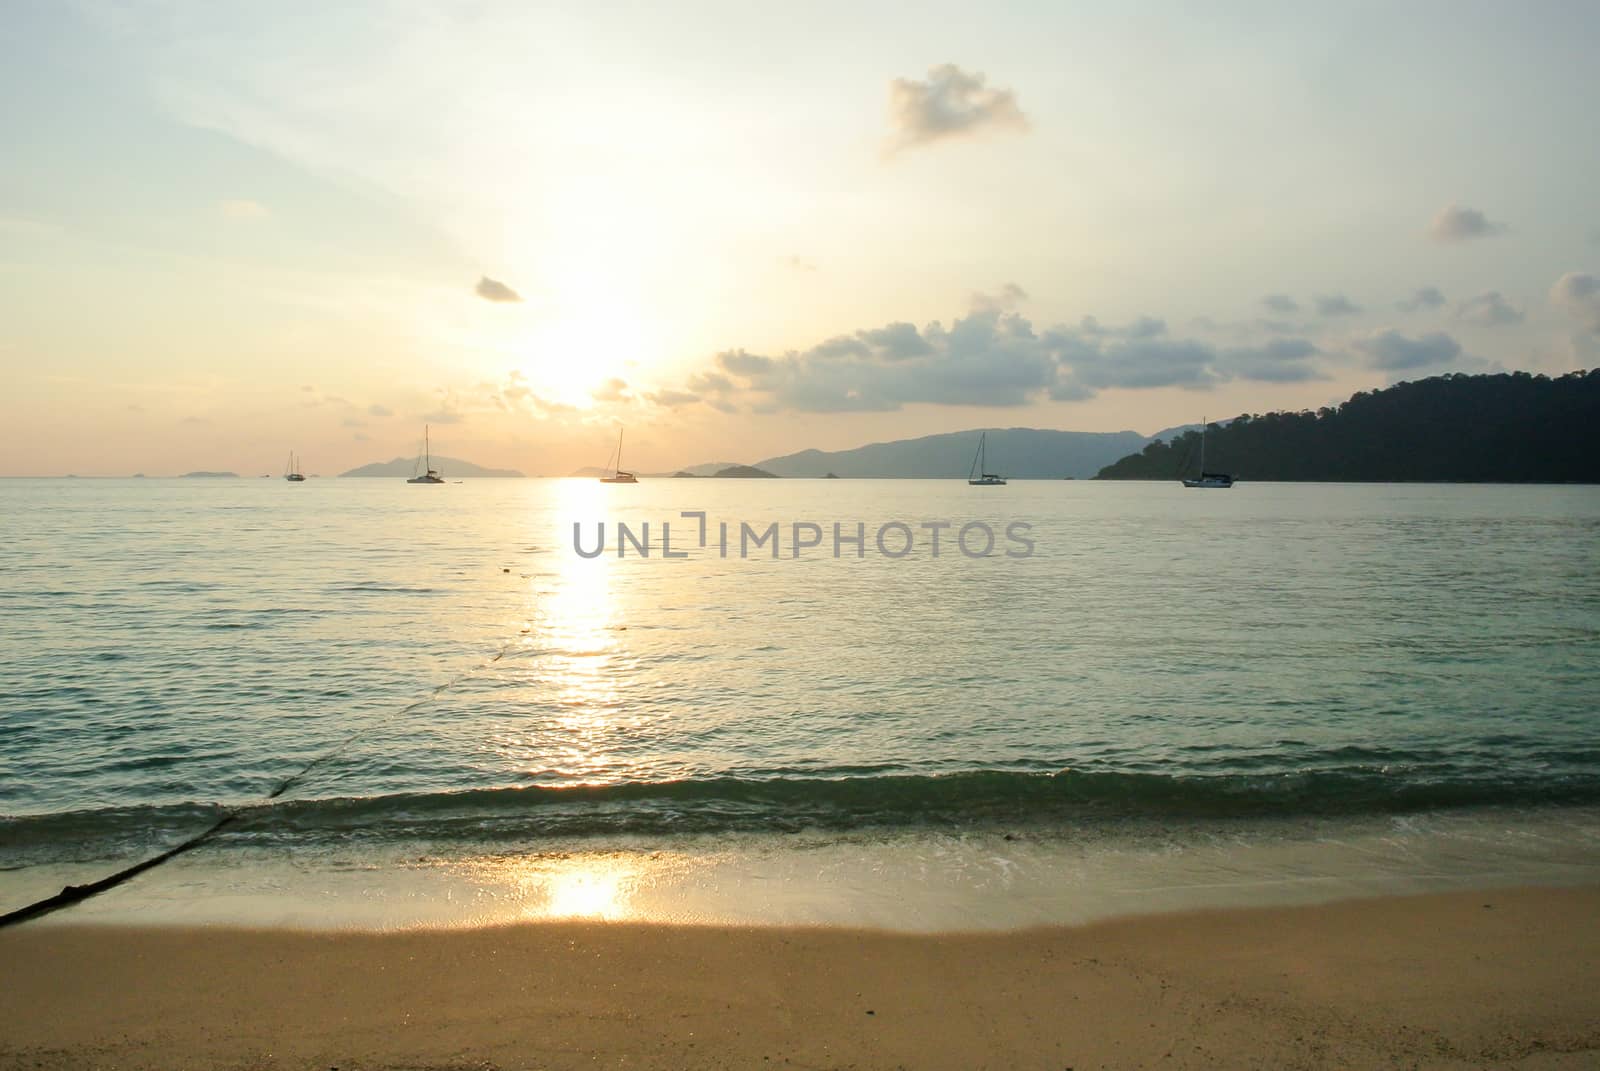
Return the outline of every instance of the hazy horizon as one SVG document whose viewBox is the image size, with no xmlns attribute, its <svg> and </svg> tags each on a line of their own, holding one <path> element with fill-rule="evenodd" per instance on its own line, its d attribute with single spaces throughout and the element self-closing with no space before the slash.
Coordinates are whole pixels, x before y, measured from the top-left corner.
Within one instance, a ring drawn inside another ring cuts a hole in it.
<svg viewBox="0 0 1600 1071">
<path fill-rule="evenodd" d="M 323 476 L 414 452 L 428 423 L 436 452 L 535 475 L 603 464 L 624 425 L 628 466 L 649 472 L 992 426 L 1143 432 L 1246 412 L 1319 407 L 1392 382 L 1452 371 L 1564 372 L 1600 362 L 1600 225 L 1588 50 L 1600 27 L 1595 8 L 1353 4 L 1325 9 L 1143 7 L 1135 12 L 1020 5 L 990 13 L 944 4 L 917 16 L 834 5 L 779 13 L 706 3 L 670 10 L 357 4 L 331 12 L 84 1 L 18 6 L 0 51 L 0 86 L 19 106 L 0 113 L 0 360 L 6 370 L 4 475 L 279 473 L 290 449 Z"/>
</svg>

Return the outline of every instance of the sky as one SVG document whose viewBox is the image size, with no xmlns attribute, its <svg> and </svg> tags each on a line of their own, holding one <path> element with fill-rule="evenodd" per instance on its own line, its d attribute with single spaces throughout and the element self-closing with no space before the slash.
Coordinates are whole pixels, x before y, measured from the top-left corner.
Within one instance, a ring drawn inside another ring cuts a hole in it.
<svg viewBox="0 0 1600 1071">
<path fill-rule="evenodd" d="M 1600 156 L 1592 64 L 1600 7 L 1589 3 L 1347 3 L 894 5 L 371 3 L 0 0 L 0 363 L 6 440 L 0 475 L 281 471 L 290 449 L 318 474 L 416 453 L 426 424 L 436 453 L 550 476 L 604 462 L 625 426 L 629 467 L 648 472 L 996 425 L 1139 432 L 1246 412 L 1320 407 L 1396 381 L 1455 371 L 1561 372 L 1600 365 Z"/>
</svg>

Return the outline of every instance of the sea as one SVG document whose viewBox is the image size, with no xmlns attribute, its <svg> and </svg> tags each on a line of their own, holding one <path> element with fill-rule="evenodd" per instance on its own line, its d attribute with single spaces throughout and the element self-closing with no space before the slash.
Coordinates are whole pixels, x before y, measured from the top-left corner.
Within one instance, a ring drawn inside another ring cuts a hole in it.
<svg viewBox="0 0 1600 1071">
<path fill-rule="evenodd" d="M 36 923 L 227 924 L 386 928 L 575 918 L 966 931 L 1073 922 L 1127 913 L 1496 886 L 1600 881 L 1600 487 L 1577 486 L 1254 484 L 1204 491 L 1163 483 L 672 479 L 613 486 L 582 479 L 470 480 L 423 487 L 395 479 L 0 480 L 0 914 L 195 841 L 183 854 Z"/>
</svg>

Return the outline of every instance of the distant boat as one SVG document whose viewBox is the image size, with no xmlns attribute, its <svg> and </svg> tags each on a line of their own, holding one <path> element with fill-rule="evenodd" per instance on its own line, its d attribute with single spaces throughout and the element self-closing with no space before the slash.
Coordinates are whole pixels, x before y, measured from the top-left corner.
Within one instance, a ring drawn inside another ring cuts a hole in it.
<svg viewBox="0 0 1600 1071">
<path fill-rule="evenodd" d="M 285 479 L 290 482 L 304 482 L 306 478 L 301 471 L 299 460 L 293 452 L 291 452 L 286 466 Z"/>
<path fill-rule="evenodd" d="M 615 454 L 616 467 L 612 471 L 612 475 L 600 477 L 600 482 L 612 484 L 631 484 L 639 482 L 632 472 L 619 469 L 622 453 L 622 444 L 623 432 L 619 427 L 619 439 Z"/>
<path fill-rule="evenodd" d="M 411 484 L 441 484 L 446 483 L 438 471 L 431 467 L 431 453 L 430 428 L 425 424 L 425 445 L 424 455 L 418 458 L 418 464 L 414 470 L 421 469 L 421 474 L 415 475 L 406 481 Z"/>
<path fill-rule="evenodd" d="M 1002 476 L 985 471 L 985 454 L 986 432 L 980 434 L 980 442 L 968 480 L 969 485 L 982 486 L 1004 486 L 1007 482 Z"/>
<path fill-rule="evenodd" d="M 1210 473 L 1205 471 L 1205 450 L 1206 420 L 1202 417 L 1200 460 L 1200 472 L 1197 478 L 1183 478 L 1182 483 L 1185 488 L 1213 488 L 1224 489 L 1233 487 L 1234 479 L 1233 475 L 1222 473 Z"/>
</svg>

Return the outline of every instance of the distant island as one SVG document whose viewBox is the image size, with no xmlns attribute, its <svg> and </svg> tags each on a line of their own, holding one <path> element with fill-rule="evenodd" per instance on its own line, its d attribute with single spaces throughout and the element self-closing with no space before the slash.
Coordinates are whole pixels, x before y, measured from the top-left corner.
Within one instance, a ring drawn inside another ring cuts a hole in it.
<svg viewBox="0 0 1600 1071">
<path fill-rule="evenodd" d="M 478 478 L 521 478 L 525 475 L 518 470 L 487 468 L 463 460 L 435 455 L 432 459 L 432 466 L 446 479 L 467 477 Z M 388 462 L 376 462 L 341 473 L 340 477 L 381 477 L 388 478 L 409 477 L 414 474 L 417 458 L 396 458 Z"/>
<path fill-rule="evenodd" d="M 1600 483 L 1600 452 L 1595 449 L 1594 429 L 1600 425 L 1600 370 L 1574 372 L 1555 378 L 1523 372 L 1479 375 L 1450 374 L 1359 393 L 1335 408 L 1238 416 L 1225 425 L 1210 425 L 1205 440 L 1205 469 L 1251 481 Z M 1200 435 L 1192 430 L 1165 442 L 1157 441 L 1099 471 L 1097 480 L 1171 480 L 1198 472 Z"/>
<path fill-rule="evenodd" d="M 987 435 L 987 460 L 994 471 L 1015 479 L 1060 479 L 1065 476 L 1093 476 L 1098 470 L 1145 446 L 1155 438 L 1132 431 L 1108 432 L 1082 432 L 1027 428 L 990 428 L 935 434 L 912 439 L 876 443 L 841 451 L 808 450 L 755 462 L 756 467 L 780 477 L 909 478 L 964 479 L 972 466 L 980 434 Z M 1169 429 L 1166 435 L 1182 429 Z"/>
<path fill-rule="evenodd" d="M 776 474 L 764 470 L 758 467 L 745 465 L 733 465 L 714 473 L 714 478 L 777 478 Z"/>
<path fill-rule="evenodd" d="M 238 478 L 238 474 L 231 471 L 208 471 L 200 470 L 182 474 L 182 478 Z"/>
<path fill-rule="evenodd" d="M 670 472 L 648 472 L 636 471 L 636 475 L 642 478 L 679 478 L 716 476 L 721 470 L 737 465 L 729 460 L 720 462 L 702 463 Z M 611 475 L 612 469 L 592 466 L 585 466 L 569 472 L 568 476 L 572 478 L 595 478 Z"/>
</svg>

